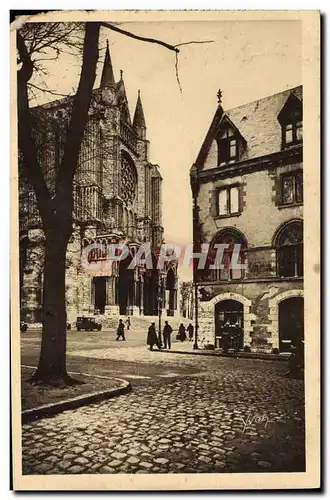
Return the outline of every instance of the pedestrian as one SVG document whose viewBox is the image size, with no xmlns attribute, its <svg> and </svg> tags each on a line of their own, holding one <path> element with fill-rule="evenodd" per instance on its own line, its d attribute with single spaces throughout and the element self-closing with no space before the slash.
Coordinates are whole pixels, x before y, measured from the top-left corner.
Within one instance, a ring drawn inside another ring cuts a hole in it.
<svg viewBox="0 0 330 500">
<path fill-rule="evenodd" d="M 237 353 L 239 350 L 239 334 L 237 330 L 234 330 L 232 334 L 233 338 L 233 347 L 234 353 Z"/>
<path fill-rule="evenodd" d="M 186 330 L 183 324 L 181 323 L 179 327 L 179 340 L 182 342 L 186 340 Z"/>
<path fill-rule="evenodd" d="M 285 375 L 294 378 L 303 378 L 304 364 L 304 341 L 292 341 L 290 348 L 291 354 L 288 363 L 288 371 Z"/>
<path fill-rule="evenodd" d="M 122 319 L 120 319 L 119 322 L 117 329 L 117 336 L 116 340 L 118 341 L 122 336 L 122 340 L 125 341 L 124 328 L 124 324 Z"/>
<path fill-rule="evenodd" d="M 130 330 L 130 326 L 131 324 L 129 316 L 126 321 L 126 326 L 127 330 Z"/>
<path fill-rule="evenodd" d="M 168 321 L 165 321 L 164 329 L 163 330 L 164 348 L 167 349 L 171 349 L 171 334 L 173 330 L 171 326 L 169 325 Z"/>
<path fill-rule="evenodd" d="M 189 337 L 190 342 L 191 341 L 193 340 L 194 328 L 192 324 L 190 323 L 187 328 L 188 333 Z"/>
<path fill-rule="evenodd" d="M 229 336 L 227 331 L 223 331 L 222 334 L 222 352 L 227 354 L 228 353 L 229 345 Z"/>
<path fill-rule="evenodd" d="M 153 349 L 153 346 L 156 345 L 160 350 L 160 346 L 158 338 L 156 332 L 155 324 L 156 323 L 152 322 L 148 329 L 147 340 L 147 345 L 151 346 L 150 347 L 150 351 L 154 350 Z"/>
</svg>

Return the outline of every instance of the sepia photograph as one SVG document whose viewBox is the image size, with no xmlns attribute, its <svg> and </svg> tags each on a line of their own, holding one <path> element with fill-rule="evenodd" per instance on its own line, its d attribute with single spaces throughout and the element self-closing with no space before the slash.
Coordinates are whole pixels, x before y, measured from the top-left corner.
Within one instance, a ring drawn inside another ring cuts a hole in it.
<svg viewBox="0 0 330 500">
<path fill-rule="evenodd" d="M 319 11 L 286 11 L 51 11 L 42 15 L 18 16 L 11 24 L 11 289 L 12 425 L 14 490 L 94 489 L 118 490 L 319 488 L 320 377 L 319 284 L 320 72 Z"/>
</svg>

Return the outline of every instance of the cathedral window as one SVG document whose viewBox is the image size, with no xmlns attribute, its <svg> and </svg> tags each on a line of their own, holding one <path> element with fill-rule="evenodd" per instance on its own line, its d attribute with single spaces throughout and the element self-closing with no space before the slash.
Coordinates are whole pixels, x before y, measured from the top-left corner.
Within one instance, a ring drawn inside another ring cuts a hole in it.
<svg viewBox="0 0 330 500">
<path fill-rule="evenodd" d="M 136 195 L 137 179 L 136 170 L 133 162 L 129 160 L 126 156 L 122 156 L 121 171 L 121 195 L 123 200 L 127 203 L 133 203 Z"/>
</svg>

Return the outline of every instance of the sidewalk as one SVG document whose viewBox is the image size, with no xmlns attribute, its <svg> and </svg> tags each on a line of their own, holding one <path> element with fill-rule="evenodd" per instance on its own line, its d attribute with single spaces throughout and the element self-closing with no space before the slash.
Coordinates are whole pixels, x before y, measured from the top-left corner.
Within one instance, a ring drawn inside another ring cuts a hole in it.
<svg viewBox="0 0 330 500">
<path fill-rule="evenodd" d="M 220 349 L 210 350 L 205 349 L 201 347 L 195 351 L 193 348 L 193 342 L 187 341 L 182 342 L 174 341 L 170 351 L 166 350 L 162 350 L 162 352 L 176 354 L 185 354 L 205 356 L 225 357 L 258 359 L 267 360 L 287 361 L 290 355 L 289 353 L 277 354 L 266 353 L 258 352 L 247 352 L 241 351 L 237 353 L 232 352 L 224 353 Z"/>
</svg>

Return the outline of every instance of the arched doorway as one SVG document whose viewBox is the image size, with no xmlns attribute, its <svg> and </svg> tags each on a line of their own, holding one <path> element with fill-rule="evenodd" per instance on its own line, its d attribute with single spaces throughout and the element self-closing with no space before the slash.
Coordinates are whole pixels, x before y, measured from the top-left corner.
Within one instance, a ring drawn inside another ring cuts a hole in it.
<svg viewBox="0 0 330 500">
<path fill-rule="evenodd" d="M 244 332 L 243 328 L 244 322 L 244 311 L 243 304 L 235 300 L 229 300 L 222 300 L 215 305 L 215 345 L 225 350 L 227 349 L 243 349 L 244 345 Z"/>
<path fill-rule="evenodd" d="M 284 300 L 279 303 L 279 348 L 280 352 L 289 352 L 290 350 L 291 343 L 298 344 L 304 340 L 304 301 L 303 297 L 291 297 Z"/>
</svg>

